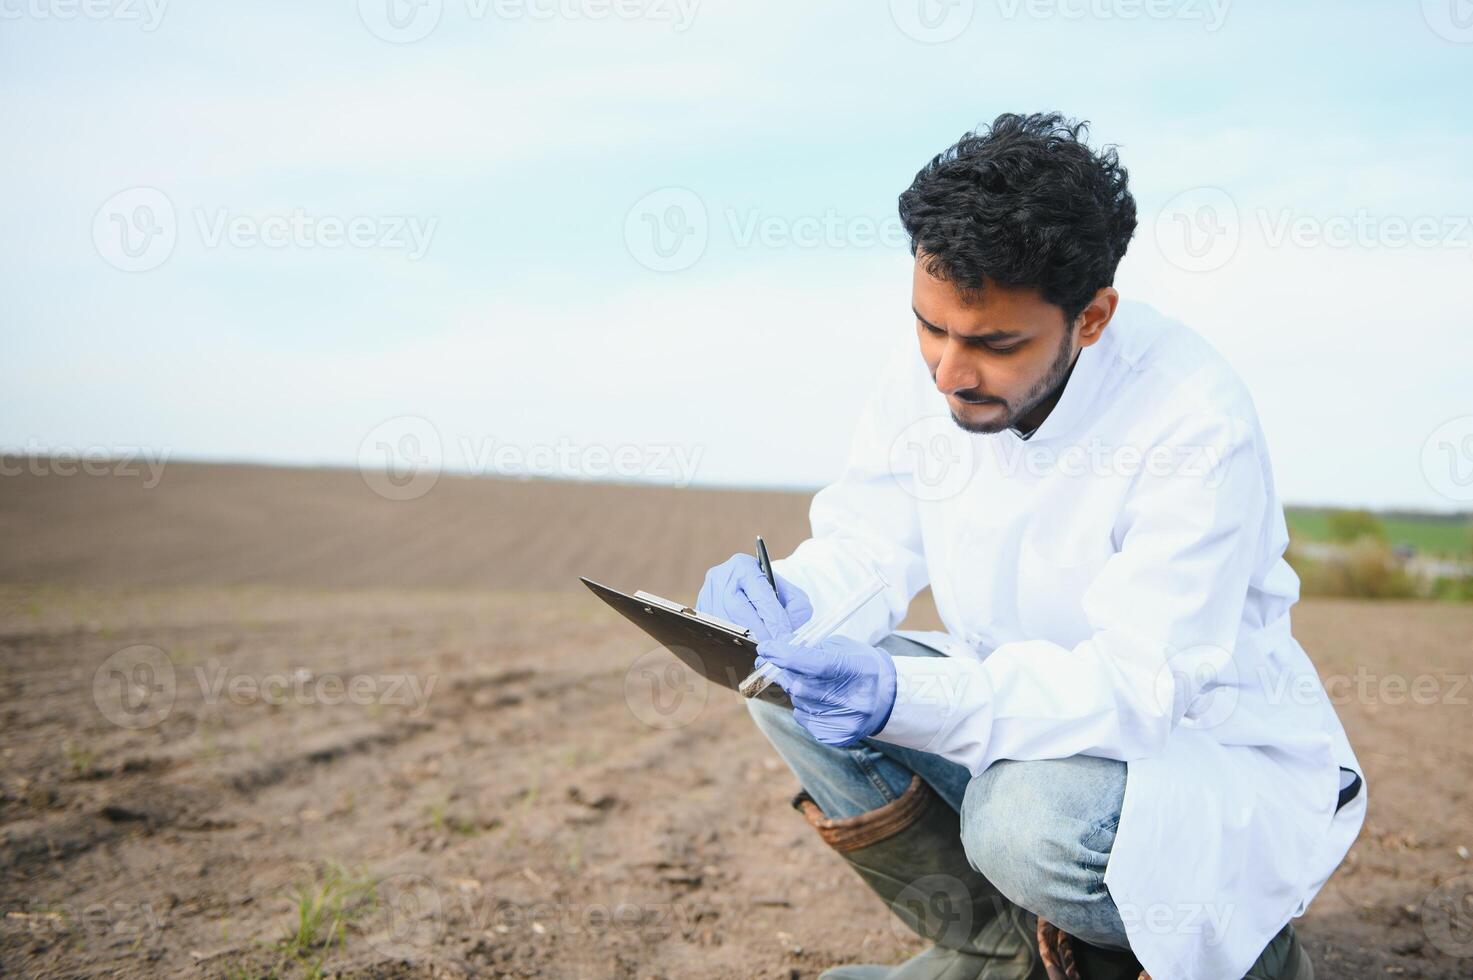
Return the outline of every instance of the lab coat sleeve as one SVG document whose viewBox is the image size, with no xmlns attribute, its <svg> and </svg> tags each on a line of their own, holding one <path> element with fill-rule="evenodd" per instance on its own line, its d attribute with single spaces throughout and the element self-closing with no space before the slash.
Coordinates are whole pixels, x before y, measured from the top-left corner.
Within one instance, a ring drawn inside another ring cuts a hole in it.
<svg viewBox="0 0 1473 980">
<path fill-rule="evenodd" d="M 1033 760 L 1088 755 L 1127 761 L 1161 754 L 1169 734 L 1185 716 L 1204 717 L 1227 703 L 1236 677 L 1232 656 L 1251 580 L 1258 539 L 1268 525 L 1272 496 L 1254 439 L 1255 427 L 1234 418 L 1193 418 L 1162 438 L 1149 452 L 1174 461 L 1167 474 L 1143 466 L 1124 501 L 1114 529 L 1118 546 L 1086 591 L 1082 603 L 1093 634 L 1072 648 L 1041 640 L 1006 641 L 982 660 L 951 658 L 897 658 L 898 700 L 879 739 L 942 755 L 978 774 L 998 759 Z"/>
<path fill-rule="evenodd" d="M 917 499 L 910 488 L 909 454 L 894 451 L 897 441 L 916 420 L 915 372 L 924 370 L 914 339 L 895 349 L 860 417 L 842 476 L 816 494 L 809 509 L 812 535 L 787 558 L 774 561 L 774 572 L 806 591 L 818 616 L 837 604 L 878 571 L 887 584 L 885 589 L 835 633 L 874 645 L 901 623 L 913 598 L 929 581 L 917 512 Z"/>
</svg>

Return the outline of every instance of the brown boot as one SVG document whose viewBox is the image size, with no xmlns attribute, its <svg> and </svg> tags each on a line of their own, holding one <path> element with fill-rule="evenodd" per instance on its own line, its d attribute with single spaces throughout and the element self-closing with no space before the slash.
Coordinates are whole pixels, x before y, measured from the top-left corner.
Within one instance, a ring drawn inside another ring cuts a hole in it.
<svg viewBox="0 0 1473 980">
<path fill-rule="evenodd" d="M 872 811 L 847 819 L 830 820 L 804 791 L 793 802 L 822 838 L 846 860 L 909 928 L 936 945 L 899 966 L 862 965 L 838 967 L 825 972 L 820 980 L 1044 980 L 1045 974 L 1034 945 L 1034 917 L 1003 897 L 969 862 L 961 840 L 959 815 L 917 775 L 901 798 Z"/>
<path fill-rule="evenodd" d="M 1135 957 L 1127 951 L 1110 950 L 1097 947 L 1071 936 L 1040 917 L 1037 921 L 1037 938 L 1040 955 L 1047 971 L 1048 980 L 1150 980 Z"/>
<path fill-rule="evenodd" d="M 1045 920 L 1039 918 L 1037 926 L 1038 946 L 1050 980 L 1152 980 L 1130 954 L 1091 946 L 1069 935 Z M 1286 925 L 1268 945 L 1243 980 L 1313 980 L 1314 971 L 1308 956 L 1291 925 Z"/>
</svg>

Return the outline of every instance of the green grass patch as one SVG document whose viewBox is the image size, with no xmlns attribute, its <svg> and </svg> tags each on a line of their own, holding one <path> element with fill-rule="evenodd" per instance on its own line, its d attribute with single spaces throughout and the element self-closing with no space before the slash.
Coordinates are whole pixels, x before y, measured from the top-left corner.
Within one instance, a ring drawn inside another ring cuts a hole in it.
<svg viewBox="0 0 1473 980">
<path fill-rule="evenodd" d="M 257 955 L 244 955 L 226 966 L 225 976 L 242 980 L 278 980 L 289 977 L 301 977 L 307 980 L 319 980 L 325 975 L 325 965 L 330 955 L 344 945 L 348 924 L 371 912 L 377 902 L 376 881 L 372 876 L 351 872 L 337 862 L 328 862 L 315 878 L 298 886 L 289 897 L 295 915 L 292 925 L 282 939 L 274 943 L 259 942 Z"/>
<path fill-rule="evenodd" d="M 1422 553 L 1452 558 L 1473 558 L 1473 521 L 1468 514 L 1441 515 L 1437 514 L 1420 515 L 1399 513 L 1379 513 L 1374 516 L 1384 530 L 1384 540 L 1391 546 L 1409 544 Z M 1301 541 L 1332 542 L 1338 539 L 1333 532 L 1335 511 L 1330 508 L 1286 508 L 1286 517 L 1291 537 Z"/>
</svg>

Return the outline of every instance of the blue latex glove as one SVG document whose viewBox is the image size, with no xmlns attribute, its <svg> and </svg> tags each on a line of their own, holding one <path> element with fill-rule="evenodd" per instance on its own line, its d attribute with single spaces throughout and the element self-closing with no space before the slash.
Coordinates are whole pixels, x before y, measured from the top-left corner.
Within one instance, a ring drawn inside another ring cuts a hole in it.
<svg viewBox="0 0 1473 980">
<path fill-rule="evenodd" d="M 764 575 L 756 558 L 749 554 L 740 553 L 708 571 L 694 608 L 747 628 L 757 642 L 790 633 L 811 618 L 813 610 L 809 599 L 801 589 L 778 576 L 776 594 Z"/>
<path fill-rule="evenodd" d="M 883 729 L 896 701 L 896 672 L 890 653 L 843 636 L 832 636 L 813 647 L 796 647 L 785 637 L 759 643 L 757 664 L 770 663 L 779 669 L 774 679 L 793 700 L 795 719 L 822 744 L 847 747 Z"/>
</svg>

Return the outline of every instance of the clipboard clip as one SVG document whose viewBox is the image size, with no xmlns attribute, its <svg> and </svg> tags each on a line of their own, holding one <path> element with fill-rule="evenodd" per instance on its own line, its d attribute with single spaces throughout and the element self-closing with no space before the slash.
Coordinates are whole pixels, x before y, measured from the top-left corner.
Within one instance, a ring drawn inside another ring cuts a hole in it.
<svg viewBox="0 0 1473 980">
<path fill-rule="evenodd" d="M 633 593 L 633 598 L 658 606 L 666 610 L 690 617 L 710 625 L 718 627 L 743 637 L 751 636 L 749 630 L 720 618 L 699 611 L 693 608 L 642 590 Z"/>
</svg>

